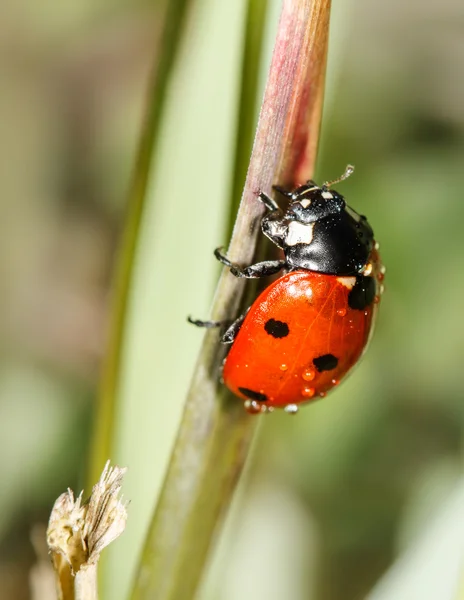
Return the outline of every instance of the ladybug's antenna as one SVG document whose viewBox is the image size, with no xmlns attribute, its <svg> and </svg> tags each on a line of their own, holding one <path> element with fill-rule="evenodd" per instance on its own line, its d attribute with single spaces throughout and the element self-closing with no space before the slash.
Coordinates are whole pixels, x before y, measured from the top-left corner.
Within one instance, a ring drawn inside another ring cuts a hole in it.
<svg viewBox="0 0 464 600">
<path fill-rule="evenodd" d="M 351 176 L 354 171 L 354 166 L 352 165 L 347 165 L 344 173 L 338 178 L 332 181 L 326 182 L 321 186 L 324 188 L 330 188 L 331 186 L 341 182 L 345 180 Z"/>
</svg>

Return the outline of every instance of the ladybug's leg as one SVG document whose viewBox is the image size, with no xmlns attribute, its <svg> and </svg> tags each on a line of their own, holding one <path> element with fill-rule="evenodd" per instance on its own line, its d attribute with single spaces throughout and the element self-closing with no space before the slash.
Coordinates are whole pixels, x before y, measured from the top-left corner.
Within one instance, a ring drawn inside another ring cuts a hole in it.
<svg viewBox="0 0 464 600">
<path fill-rule="evenodd" d="M 259 278 L 269 276 L 277 273 L 286 267 L 286 260 L 269 260 L 257 263 L 244 268 L 242 268 L 237 265 L 231 268 L 231 273 L 235 276 L 241 278 Z"/>
<path fill-rule="evenodd" d="M 214 328 L 227 327 L 231 325 L 231 320 L 213 321 L 206 321 L 195 319 L 189 316 L 187 318 L 188 322 L 198 327 L 207 328 Z"/>
<path fill-rule="evenodd" d="M 285 197 L 291 200 L 293 199 L 293 192 L 288 191 L 279 186 L 273 186 L 274 191 L 275 190 Z"/>
<path fill-rule="evenodd" d="M 243 268 L 239 265 L 232 262 L 220 252 L 220 248 L 217 248 L 214 253 L 216 258 L 226 266 L 230 268 L 231 273 L 235 276 L 241 278 L 259 278 L 275 274 L 282 270 L 286 265 L 286 260 L 275 260 L 263 261 Z"/>
<path fill-rule="evenodd" d="M 269 211 L 280 211 L 280 208 L 274 199 L 271 198 L 264 193 L 260 193 L 258 197 L 265 206 Z"/>
<path fill-rule="evenodd" d="M 227 257 L 221 253 L 222 247 L 219 247 L 214 250 L 214 255 L 217 260 L 226 266 L 232 269 L 236 265 L 227 259 Z"/>
<path fill-rule="evenodd" d="M 198 327 L 207 328 L 227 328 L 221 337 L 221 342 L 225 344 L 231 344 L 234 340 L 244 320 L 246 313 L 238 317 L 235 321 L 231 322 L 231 320 L 215 321 L 206 321 L 194 319 L 190 316 L 187 318 L 188 322 Z"/>
<path fill-rule="evenodd" d="M 238 317 L 228 328 L 223 335 L 220 341 L 225 344 L 229 344 L 233 343 L 242 325 L 246 315 L 248 311 L 247 312 Z"/>
</svg>

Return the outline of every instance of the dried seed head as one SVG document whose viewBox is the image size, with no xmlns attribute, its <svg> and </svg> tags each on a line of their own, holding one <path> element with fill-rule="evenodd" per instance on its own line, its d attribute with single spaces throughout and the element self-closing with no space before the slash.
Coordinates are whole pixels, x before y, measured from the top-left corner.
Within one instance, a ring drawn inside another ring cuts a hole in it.
<svg viewBox="0 0 464 600">
<path fill-rule="evenodd" d="M 47 534 L 47 541 L 55 568 L 58 574 L 66 568 L 70 568 L 73 576 L 82 568 L 98 561 L 101 551 L 121 534 L 125 527 L 127 516 L 126 507 L 119 497 L 122 479 L 126 469 L 118 467 L 110 467 L 108 461 L 98 482 L 93 488 L 91 496 L 86 502 L 82 503 L 82 492 L 75 500 L 73 492 L 69 489 L 57 499 L 51 513 Z"/>
</svg>

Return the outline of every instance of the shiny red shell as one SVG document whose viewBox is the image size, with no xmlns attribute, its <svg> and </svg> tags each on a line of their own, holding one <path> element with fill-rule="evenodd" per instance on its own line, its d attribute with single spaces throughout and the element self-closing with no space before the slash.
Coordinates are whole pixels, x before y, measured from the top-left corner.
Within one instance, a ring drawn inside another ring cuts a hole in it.
<svg viewBox="0 0 464 600">
<path fill-rule="evenodd" d="M 226 358 L 223 367 L 223 378 L 226 385 L 234 394 L 246 400 L 252 412 L 261 412 L 272 407 L 289 407 L 290 412 L 294 405 L 324 397 L 352 368 L 360 358 L 368 343 L 382 287 L 380 283 L 383 273 L 377 252 L 373 251 L 364 273 L 375 279 L 376 293 L 371 303 L 361 309 L 350 308 L 349 294 L 355 283 L 355 277 L 343 277 L 304 270 L 293 271 L 279 278 L 266 288 L 251 306 Z"/>
</svg>

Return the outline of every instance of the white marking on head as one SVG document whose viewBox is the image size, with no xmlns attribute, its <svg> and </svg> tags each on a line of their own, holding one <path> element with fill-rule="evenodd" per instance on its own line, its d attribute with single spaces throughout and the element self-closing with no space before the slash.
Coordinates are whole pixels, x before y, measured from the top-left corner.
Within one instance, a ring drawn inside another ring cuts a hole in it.
<svg viewBox="0 0 464 600">
<path fill-rule="evenodd" d="M 314 223 L 308 224 L 304 224 L 297 221 L 291 221 L 288 227 L 288 232 L 285 240 L 285 244 L 289 246 L 293 246 L 300 243 L 306 244 L 310 244 L 313 238 L 313 233 Z"/>
<path fill-rule="evenodd" d="M 338 276 L 337 281 L 346 287 L 350 290 L 355 286 L 356 282 L 356 277 L 339 277 Z"/>
<path fill-rule="evenodd" d="M 331 199 L 333 198 L 333 194 L 331 192 L 327 191 L 323 191 L 321 194 L 324 199 Z"/>
<path fill-rule="evenodd" d="M 305 199 L 300 201 L 300 205 L 304 208 L 306 208 L 311 204 L 311 200 L 309 199 Z"/>
</svg>

